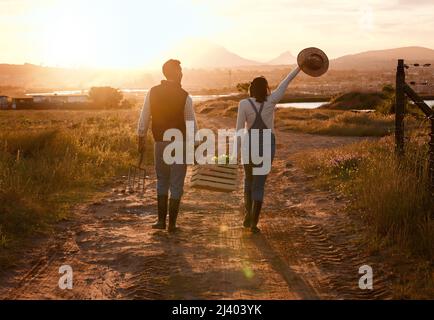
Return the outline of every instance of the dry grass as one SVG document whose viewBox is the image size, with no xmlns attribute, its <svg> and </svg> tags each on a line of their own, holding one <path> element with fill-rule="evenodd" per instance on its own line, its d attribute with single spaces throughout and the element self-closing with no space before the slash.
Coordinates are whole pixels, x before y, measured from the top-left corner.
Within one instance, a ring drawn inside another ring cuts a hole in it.
<svg viewBox="0 0 434 320">
<path fill-rule="evenodd" d="M 431 200 L 428 185 L 427 143 L 408 143 L 406 156 L 400 160 L 395 156 L 394 151 L 393 139 L 388 137 L 377 141 L 364 142 L 341 148 L 315 152 L 301 158 L 301 165 L 309 172 L 320 173 L 321 182 L 335 187 L 352 197 L 355 208 L 359 209 L 370 222 L 376 233 L 380 236 L 388 238 L 398 245 L 408 248 L 412 253 L 434 258 L 434 235 L 432 221 L 430 221 Z"/>
<path fill-rule="evenodd" d="M 394 121 L 393 116 L 386 116 L 373 113 L 356 113 L 349 111 L 323 110 L 322 109 L 304 110 L 290 108 L 286 109 L 282 109 L 277 112 L 277 119 L 276 126 L 282 130 L 290 130 L 313 134 L 317 134 L 335 136 L 384 136 L 390 134 L 394 127 Z"/>
<path fill-rule="evenodd" d="M 276 128 L 283 130 L 289 130 L 307 133 L 334 136 L 368 136 L 381 137 L 390 134 L 394 128 L 394 119 L 392 115 L 384 115 L 376 113 L 357 113 L 349 111 L 318 109 L 310 109 L 283 108 L 277 110 L 275 124 Z M 238 100 L 228 100 L 223 101 L 219 100 L 204 102 L 198 105 L 196 109 L 199 113 L 211 116 L 224 116 L 236 118 L 238 107 Z M 413 118 L 409 118 L 407 125 L 414 126 Z"/>
<path fill-rule="evenodd" d="M 72 111 L 17 111 L 15 112 L 0 112 L 0 254 L 6 253 L 8 247 L 12 248 L 20 244 L 28 235 L 49 230 L 51 225 L 66 215 L 70 206 L 81 201 L 99 189 L 115 175 L 123 173 L 136 156 L 136 142 L 135 129 L 138 111 L 100 111 L 82 112 Z M 148 154 L 147 159 L 153 158 Z"/>
<path fill-rule="evenodd" d="M 396 256 L 400 256 L 397 273 L 400 282 L 396 284 L 396 294 L 398 298 L 421 297 L 432 297 L 434 286 L 433 268 L 434 246 L 434 224 L 432 218 L 432 208 L 433 204 L 428 186 L 427 132 L 420 132 L 413 135 L 407 144 L 406 156 L 400 160 L 395 156 L 393 138 L 389 137 L 375 141 L 365 142 L 331 150 L 319 151 L 300 157 L 299 161 L 306 171 L 317 175 L 319 183 L 324 187 L 331 187 L 343 193 L 352 200 L 351 212 L 358 212 L 368 228 L 367 242 L 375 250 L 391 250 L 397 252 Z M 408 266 L 408 270 L 403 270 L 403 266 L 408 265 L 407 259 L 413 262 Z"/>
</svg>

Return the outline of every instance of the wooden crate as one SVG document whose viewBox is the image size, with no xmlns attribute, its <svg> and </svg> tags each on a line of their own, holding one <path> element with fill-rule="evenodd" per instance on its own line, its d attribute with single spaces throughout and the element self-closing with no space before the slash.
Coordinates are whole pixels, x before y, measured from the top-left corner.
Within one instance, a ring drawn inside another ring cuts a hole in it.
<svg viewBox="0 0 434 320">
<path fill-rule="evenodd" d="M 192 172 L 191 183 L 191 187 L 201 189 L 223 192 L 232 192 L 238 189 L 238 165 L 217 165 L 197 165 L 193 167 Z"/>
</svg>

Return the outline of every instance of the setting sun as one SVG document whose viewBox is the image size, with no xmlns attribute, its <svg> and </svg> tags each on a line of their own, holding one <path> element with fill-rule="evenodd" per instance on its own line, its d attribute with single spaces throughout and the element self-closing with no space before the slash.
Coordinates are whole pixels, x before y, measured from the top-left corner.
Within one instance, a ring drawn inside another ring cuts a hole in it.
<svg viewBox="0 0 434 320">
<path fill-rule="evenodd" d="M 137 67 L 157 67 L 165 56 L 186 39 L 196 38 L 220 45 L 250 60 L 268 61 L 284 51 L 296 52 L 314 43 L 328 52 L 331 57 L 375 49 L 379 49 L 418 45 L 434 46 L 430 31 L 434 25 L 430 16 L 432 6 L 427 0 L 423 5 L 409 8 L 411 2 L 392 0 L 359 2 L 335 0 L 323 1 L 317 0 L 302 4 L 293 0 L 270 2 L 242 0 L 234 1 L 173 0 L 169 1 L 109 0 L 84 1 L 52 0 L 20 1 L 0 0 L 0 37 L 10 45 L 0 53 L 0 61 L 19 63 L 26 62 L 51 66 L 72 66 L 128 68 Z M 199 48 L 190 48 L 192 54 Z M 404 14 L 408 19 L 401 19 Z"/>
<path fill-rule="evenodd" d="M 142 1 L 60 1 L 46 1 L 44 6 L 27 10 L 24 16 L 32 27 L 31 34 L 39 49 L 34 55 L 38 54 L 39 62 L 48 65 L 69 66 L 116 67 L 137 67 L 148 66 L 154 62 L 160 63 L 158 57 L 168 52 L 178 43 L 187 38 L 196 37 L 206 37 L 210 35 L 215 25 L 212 16 L 201 6 L 188 1 L 158 2 L 149 3 Z"/>
</svg>

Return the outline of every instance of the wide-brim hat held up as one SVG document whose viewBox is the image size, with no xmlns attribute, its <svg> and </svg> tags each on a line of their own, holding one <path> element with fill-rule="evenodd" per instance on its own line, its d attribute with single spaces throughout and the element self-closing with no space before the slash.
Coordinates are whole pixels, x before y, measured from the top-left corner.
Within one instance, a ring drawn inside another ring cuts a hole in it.
<svg viewBox="0 0 434 320">
<path fill-rule="evenodd" d="M 329 65 L 329 60 L 327 56 L 323 51 L 319 49 L 314 47 L 310 47 L 305 49 L 300 52 L 297 58 L 297 62 L 299 66 L 302 71 L 310 76 L 314 77 L 318 77 L 324 74 L 328 71 Z"/>
</svg>

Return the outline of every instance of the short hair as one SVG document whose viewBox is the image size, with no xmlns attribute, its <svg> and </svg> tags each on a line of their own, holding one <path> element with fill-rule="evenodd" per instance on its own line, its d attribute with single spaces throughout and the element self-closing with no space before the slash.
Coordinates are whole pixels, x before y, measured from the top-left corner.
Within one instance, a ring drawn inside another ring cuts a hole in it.
<svg viewBox="0 0 434 320">
<path fill-rule="evenodd" d="M 164 63 L 164 64 L 162 68 L 162 71 L 165 77 L 167 78 L 171 78 L 180 66 L 181 62 L 179 60 L 171 59 Z"/>
<path fill-rule="evenodd" d="M 254 79 L 251 83 L 249 89 L 250 97 L 254 97 L 255 98 L 257 102 L 261 103 L 267 101 L 267 98 L 269 90 L 268 82 L 265 77 L 261 76 Z"/>
</svg>

